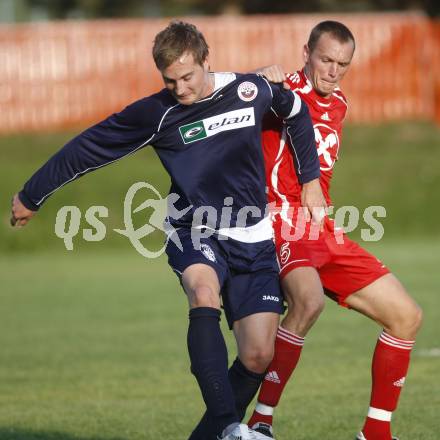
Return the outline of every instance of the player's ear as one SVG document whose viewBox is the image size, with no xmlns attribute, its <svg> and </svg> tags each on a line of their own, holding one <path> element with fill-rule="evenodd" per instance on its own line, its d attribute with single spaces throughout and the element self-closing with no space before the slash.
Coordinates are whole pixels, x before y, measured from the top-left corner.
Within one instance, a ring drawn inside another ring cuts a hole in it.
<svg viewBox="0 0 440 440">
<path fill-rule="evenodd" d="M 306 43 L 303 47 L 303 57 L 304 63 L 307 63 L 309 60 L 310 55 L 310 51 L 308 46 Z"/>
<path fill-rule="evenodd" d="M 209 61 L 209 56 L 206 56 L 206 57 L 202 64 L 203 68 L 205 71 L 209 71 L 210 70 Z"/>
</svg>

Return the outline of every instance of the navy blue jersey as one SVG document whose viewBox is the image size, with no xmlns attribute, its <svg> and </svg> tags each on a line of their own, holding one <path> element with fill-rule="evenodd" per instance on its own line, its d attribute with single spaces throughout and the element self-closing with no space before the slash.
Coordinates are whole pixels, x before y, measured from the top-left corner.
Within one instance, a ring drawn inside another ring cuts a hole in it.
<svg viewBox="0 0 440 440">
<path fill-rule="evenodd" d="M 261 125 L 264 114 L 271 110 L 284 119 L 296 148 L 296 167 L 301 184 L 319 177 L 319 163 L 316 150 L 312 125 L 306 106 L 297 95 L 269 82 L 255 74 L 222 74 L 216 74 L 216 83 L 224 81 L 211 95 L 191 105 L 179 105 L 167 89 L 135 102 L 124 109 L 85 131 L 68 143 L 31 177 L 20 194 L 20 199 L 27 208 L 37 210 L 52 193 L 62 186 L 86 173 L 111 163 L 148 145 L 153 146 L 170 177 L 172 184 L 170 192 L 178 194 L 179 199 L 175 206 L 178 210 L 192 206 L 185 216 L 175 221 L 173 225 L 188 226 L 192 224 L 195 209 L 204 206 L 212 207 L 220 213 L 227 197 L 232 198 L 231 227 L 237 225 L 237 216 L 241 208 L 248 206 L 259 208 L 261 215 L 249 216 L 246 226 L 257 224 L 264 216 L 266 204 L 264 160 L 261 145 Z"/>
</svg>

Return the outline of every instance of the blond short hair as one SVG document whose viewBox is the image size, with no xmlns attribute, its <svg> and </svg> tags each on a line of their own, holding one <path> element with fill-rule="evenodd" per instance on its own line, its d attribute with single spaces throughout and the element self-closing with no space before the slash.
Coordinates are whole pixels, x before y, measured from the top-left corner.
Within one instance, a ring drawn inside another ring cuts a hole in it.
<svg viewBox="0 0 440 440">
<path fill-rule="evenodd" d="M 202 65 L 209 53 L 209 48 L 202 33 L 192 24 L 181 21 L 172 21 L 167 27 L 156 35 L 152 51 L 154 60 L 157 68 L 161 71 L 168 67 L 180 57 L 183 53 L 188 52 L 192 54 L 195 62 Z"/>
</svg>

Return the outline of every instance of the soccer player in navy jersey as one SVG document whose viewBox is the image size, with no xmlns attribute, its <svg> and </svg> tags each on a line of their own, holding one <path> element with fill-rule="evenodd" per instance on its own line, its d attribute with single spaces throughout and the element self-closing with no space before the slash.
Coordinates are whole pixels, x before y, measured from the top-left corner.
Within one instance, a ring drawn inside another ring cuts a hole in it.
<svg viewBox="0 0 440 440">
<path fill-rule="evenodd" d="M 85 131 L 70 141 L 41 167 L 26 183 L 21 191 L 13 197 L 11 224 L 23 227 L 53 192 L 84 174 L 113 162 L 148 145 L 152 145 L 171 178 L 171 192 L 177 196 L 176 208 L 185 215 L 168 220 L 179 240 L 169 240 L 166 249 L 170 266 L 179 277 L 189 302 L 189 324 L 187 341 L 192 373 L 196 376 L 207 410 L 203 426 L 220 439 L 257 439 L 261 436 L 241 423 L 247 405 L 255 394 L 273 355 L 273 347 L 280 314 L 283 310 L 271 224 L 266 213 L 265 172 L 261 141 L 262 118 L 269 110 L 284 119 L 288 134 L 295 148 L 295 170 L 301 184 L 304 205 L 312 212 L 314 207 L 324 206 L 325 202 L 319 184 L 319 163 L 314 142 L 314 132 L 306 106 L 297 95 L 254 74 L 213 73 L 209 72 L 208 47 L 202 34 L 191 23 L 173 22 L 156 36 L 152 55 L 166 86 L 159 92 L 136 102 Z M 228 371 L 227 352 L 220 326 L 220 295 L 228 322 L 237 340 L 238 356 Z M 228 212 L 228 223 L 224 223 L 223 212 Z"/>
</svg>

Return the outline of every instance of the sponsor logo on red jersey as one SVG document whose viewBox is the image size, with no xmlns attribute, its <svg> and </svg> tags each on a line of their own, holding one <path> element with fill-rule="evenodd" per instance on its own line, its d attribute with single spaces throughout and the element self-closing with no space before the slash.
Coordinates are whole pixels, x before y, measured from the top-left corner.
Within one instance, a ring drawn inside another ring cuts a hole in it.
<svg viewBox="0 0 440 440">
<path fill-rule="evenodd" d="M 315 140 L 317 145 L 317 149 L 318 155 L 320 162 L 320 168 L 324 171 L 332 169 L 336 160 L 337 160 L 339 147 L 339 137 L 337 131 L 333 129 L 328 125 L 323 123 L 314 123 Z"/>
</svg>

